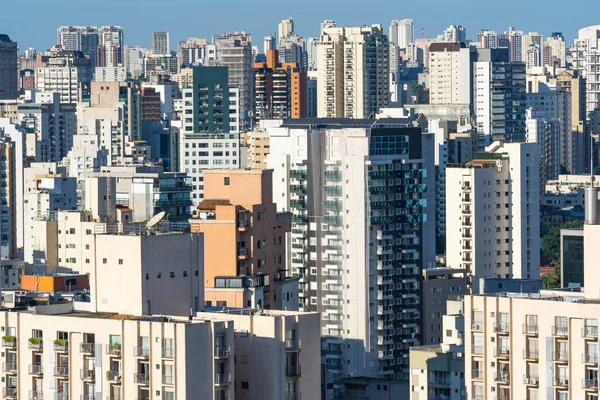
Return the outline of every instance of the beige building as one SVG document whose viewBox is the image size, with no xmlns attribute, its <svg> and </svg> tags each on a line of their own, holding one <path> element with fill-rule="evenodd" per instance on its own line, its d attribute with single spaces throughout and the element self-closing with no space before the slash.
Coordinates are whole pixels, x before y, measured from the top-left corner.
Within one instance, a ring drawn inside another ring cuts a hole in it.
<svg viewBox="0 0 600 400">
<path fill-rule="evenodd" d="M 214 321 L 172 317 L 146 317 L 108 312 L 94 313 L 74 310 L 73 303 L 34 306 L 30 310 L 0 311 L 0 326 L 3 332 L 3 379 L 1 384 L 3 399 L 79 399 L 83 400 L 104 399 L 114 400 L 135 399 L 143 400 L 206 399 L 222 400 L 234 398 L 235 373 L 233 359 L 233 324 L 231 320 Z M 4 293 L 5 301 L 9 295 Z"/>
<path fill-rule="evenodd" d="M 320 346 L 319 313 L 302 313 L 266 310 L 257 313 L 248 311 L 219 313 L 199 313 L 198 317 L 207 317 L 212 321 L 232 321 L 235 328 L 234 340 L 236 361 L 235 366 L 236 388 L 236 400 L 260 399 L 265 400 L 284 400 L 320 399 L 321 393 Z"/>
<path fill-rule="evenodd" d="M 278 213 L 273 199 L 272 178 L 273 170 L 207 170 L 204 174 L 204 188 L 205 198 L 198 208 L 199 218 L 190 220 L 192 233 L 203 233 L 206 246 L 204 256 L 205 273 L 204 282 L 205 288 L 225 289 L 220 299 L 216 290 L 211 291 L 211 303 L 216 305 L 220 301 L 222 306 L 232 306 L 232 302 L 243 307 L 253 306 L 242 293 L 247 285 L 237 283 L 245 281 L 226 279 L 236 277 L 251 277 L 251 286 L 269 286 L 274 288 L 275 280 L 286 276 L 286 237 L 291 229 L 291 219 L 287 213 Z M 277 298 L 271 294 L 264 293 L 264 303 L 255 305 L 270 309 Z M 230 288 L 234 281 L 239 288 L 238 294 L 232 296 Z"/>
<path fill-rule="evenodd" d="M 471 103 L 471 49 L 463 43 L 455 42 L 450 43 L 432 43 L 429 47 L 429 103 L 438 105 L 447 104 L 467 104 Z"/>
</svg>

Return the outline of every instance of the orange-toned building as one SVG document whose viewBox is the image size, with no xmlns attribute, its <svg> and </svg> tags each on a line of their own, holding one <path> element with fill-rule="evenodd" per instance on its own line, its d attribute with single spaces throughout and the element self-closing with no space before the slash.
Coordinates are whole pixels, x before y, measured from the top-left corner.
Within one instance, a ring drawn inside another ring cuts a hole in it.
<svg viewBox="0 0 600 400">
<path fill-rule="evenodd" d="M 296 63 L 278 63 L 278 50 L 267 50 L 266 63 L 255 63 L 253 67 L 255 80 L 255 119 L 257 123 L 262 119 L 272 119 L 303 118 L 307 116 L 307 73 Z"/>
<path fill-rule="evenodd" d="M 54 275 L 21 275 L 21 289 L 26 290 L 42 292 L 58 292 L 65 291 L 70 292 L 76 290 L 81 290 L 85 289 L 89 290 L 89 276 L 85 274 L 76 275 L 74 274 L 58 274 Z"/>
<path fill-rule="evenodd" d="M 286 236 L 291 231 L 291 215 L 277 212 L 272 193 L 272 170 L 205 170 L 204 175 L 204 199 L 197 208 L 198 218 L 190 220 L 192 233 L 204 233 L 204 263 L 205 293 L 207 305 L 220 305 L 230 307 L 253 307 L 272 308 L 275 303 L 275 281 L 286 277 Z M 258 286 L 262 287 L 261 300 L 256 302 L 249 298 L 256 291 L 251 288 Z M 235 277 L 245 277 L 250 279 L 239 279 Z"/>
</svg>

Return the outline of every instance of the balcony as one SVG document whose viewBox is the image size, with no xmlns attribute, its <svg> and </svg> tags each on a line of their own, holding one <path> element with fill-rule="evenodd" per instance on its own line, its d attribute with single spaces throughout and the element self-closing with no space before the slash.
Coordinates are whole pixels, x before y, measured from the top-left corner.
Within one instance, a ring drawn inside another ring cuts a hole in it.
<svg viewBox="0 0 600 400">
<path fill-rule="evenodd" d="M 552 326 L 552 334 L 553 336 L 564 337 L 568 337 L 568 326 Z"/>
<path fill-rule="evenodd" d="M 527 374 L 523 376 L 523 383 L 526 385 L 530 385 L 537 386 L 539 383 L 539 376 L 535 375 L 529 375 Z"/>
<path fill-rule="evenodd" d="M 53 344 L 54 350 L 56 352 L 68 352 L 69 346 L 69 342 L 66 340 L 58 339 L 56 340 L 55 340 Z"/>
<path fill-rule="evenodd" d="M 560 351 L 556 352 L 553 352 L 553 361 L 558 362 L 564 362 L 562 363 L 568 362 L 569 358 L 568 353 L 568 351 Z"/>
<path fill-rule="evenodd" d="M 503 323 L 498 323 L 494 325 L 494 332 L 501 334 L 506 334 L 510 333 L 510 324 L 505 322 Z"/>
<path fill-rule="evenodd" d="M 500 358 L 508 358 L 510 355 L 510 351 L 509 347 L 495 347 L 493 353 L 495 357 Z"/>
<path fill-rule="evenodd" d="M 474 321 L 472 324 L 472 330 L 477 331 L 483 331 L 483 322 L 479 321 Z"/>
<path fill-rule="evenodd" d="M 583 379 L 582 382 L 582 388 L 586 390 L 590 390 L 597 391 L 598 389 L 598 380 L 596 379 Z"/>
<path fill-rule="evenodd" d="M 68 378 L 69 374 L 69 370 L 68 366 L 60 366 L 54 368 L 53 375 L 58 378 Z"/>
<path fill-rule="evenodd" d="M 38 364 L 30 364 L 28 367 L 28 373 L 31 375 L 42 375 L 43 373 L 43 369 L 42 365 Z"/>
<path fill-rule="evenodd" d="M 510 380 L 510 376 L 509 372 L 496 372 L 495 375 L 495 379 L 493 379 L 497 382 L 509 382 Z"/>
<path fill-rule="evenodd" d="M 7 387 L 2 389 L 2 395 L 3 399 L 14 399 L 16 400 L 18 398 L 17 393 L 17 388 L 13 387 Z"/>
<path fill-rule="evenodd" d="M 222 358 L 226 358 L 230 357 L 231 353 L 230 347 L 228 346 L 215 346 L 214 351 L 214 357 L 218 359 Z"/>
<path fill-rule="evenodd" d="M 484 379 L 484 371 L 482 370 L 472 370 L 472 379 Z"/>
<path fill-rule="evenodd" d="M 478 355 L 483 354 L 484 348 L 483 346 L 473 346 L 472 349 L 472 353 Z"/>
<path fill-rule="evenodd" d="M 11 374 L 16 374 L 17 372 L 17 362 L 15 361 L 11 361 L 13 362 L 6 362 L 2 364 L 2 372 L 8 373 Z"/>
<path fill-rule="evenodd" d="M 42 400 L 44 399 L 43 392 L 40 390 L 30 390 L 29 393 L 29 400 Z"/>
<path fill-rule="evenodd" d="M 68 393 L 60 392 L 58 392 L 54 394 L 54 400 L 69 400 L 69 396 Z"/>
<path fill-rule="evenodd" d="M 94 381 L 95 375 L 95 370 L 91 369 L 81 369 L 80 372 L 80 378 L 83 380 L 90 381 Z"/>
<path fill-rule="evenodd" d="M 145 373 L 135 373 L 134 376 L 134 381 L 136 384 L 147 385 L 149 384 L 149 374 Z"/>
<path fill-rule="evenodd" d="M 597 339 L 598 337 L 598 327 L 596 326 L 587 326 L 582 328 L 582 337 L 587 338 Z"/>
<path fill-rule="evenodd" d="M 582 362 L 586 364 L 598 364 L 598 354 L 596 353 L 585 353 L 583 354 L 582 355 Z"/>
<path fill-rule="evenodd" d="M 106 397 L 106 400 L 122 400 L 122 398 L 119 392 L 116 392 L 111 396 Z"/>
<path fill-rule="evenodd" d="M 537 336 L 539 332 L 539 328 L 538 325 L 534 324 L 523 324 L 523 334 L 534 336 Z"/>
<path fill-rule="evenodd" d="M 171 347 L 163 347 L 162 350 L 162 358 L 173 358 L 174 356 L 174 349 Z"/>
<path fill-rule="evenodd" d="M 569 382 L 568 377 L 558 377 L 553 379 L 553 386 L 558 387 L 567 387 L 569 386 Z"/>
<path fill-rule="evenodd" d="M 95 343 L 81 343 L 80 346 L 80 352 L 83 354 L 94 355 L 95 353 Z"/>
<path fill-rule="evenodd" d="M 539 359 L 539 350 L 528 349 L 524 349 L 523 352 L 523 358 L 529 360 L 535 360 Z"/>
<path fill-rule="evenodd" d="M 2 341 L 2 346 L 6 348 L 15 348 L 16 346 L 16 337 L 14 336 L 3 336 Z"/>
<path fill-rule="evenodd" d="M 285 400 L 301 400 L 301 396 L 300 392 L 287 392 L 286 395 Z"/>
<path fill-rule="evenodd" d="M 245 232 L 249 227 L 249 222 L 246 220 L 239 220 L 237 224 L 237 228 L 239 232 Z"/>
<path fill-rule="evenodd" d="M 299 365 L 287 365 L 286 367 L 285 374 L 286 372 L 286 377 L 291 378 L 300 377 L 301 375 L 301 369 Z"/>
<path fill-rule="evenodd" d="M 106 371 L 106 375 L 107 381 L 114 383 L 120 382 L 121 380 L 121 371 L 115 370 L 109 370 L 111 371 Z"/>
<path fill-rule="evenodd" d="M 174 376 L 172 375 L 163 375 L 162 378 L 162 384 L 165 385 L 174 385 Z"/>
<path fill-rule="evenodd" d="M 238 259 L 243 260 L 248 259 L 249 255 L 249 249 L 247 248 L 239 248 L 238 251 Z"/>
<path fill-rule="evenodd" d="M 215 374 L 215 385 L 219 386 L 224 385 L 229 385 L 231 382 L 231 373 L 227 372 L 222 372 L 224 373 L 219 373 Z"/>
<path fill-rule="evenodd" d="M 148 347 L 139 346 L 135 346 L 134 349 L 134 356 L 140 358 L 147 358 L 149 357 L 149 353 L 150 351 Z"/>
<path fill-rule="evenodd" d="M 97 395 L 91 394 L 84 394 L 80 395 L 80 400 L 99 400 L 101 399 L 95 396 Z"/>
<path fill-rule="evenodd" d="M 115 357 L 120 357 L 121 355 L 121 344 L 119 343 L 112 343 L 114 344 L 110 344 L 106 345 L 106 354 Z"/>
<path fill-rule="evenodd" d="M 38 352 L 42 352 L 43 348 L 43 340 L 39 338 L 29 338 L 28 344 L 28 348 L 31 350 Z"/>
</svg>

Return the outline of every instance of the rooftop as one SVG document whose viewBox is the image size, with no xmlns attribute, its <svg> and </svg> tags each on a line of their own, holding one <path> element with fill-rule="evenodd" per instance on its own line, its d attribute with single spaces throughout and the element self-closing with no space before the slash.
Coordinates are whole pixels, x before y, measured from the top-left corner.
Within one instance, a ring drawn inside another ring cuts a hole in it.
<svg viewBox="0 0 600 400">
<path fill-rule="evenodd" d="M 308 128 L 331 129 L 358 128 L 373 128 L 396 127 L 412 127 L 412 121 L 407 118 L 385 118 L 377 119 L 373 118 L 365 119 L 337 118 L 299 118 L 297 119 L 287 119 L 279 126 L 286 128 Z"/>
<path fill-rule="evenodd" d="M 205 199 L 197 206 L 197 210 L 200 211 L 214 211 L 218 205 L 232 205 L 228 199 Z"/>
</svg>

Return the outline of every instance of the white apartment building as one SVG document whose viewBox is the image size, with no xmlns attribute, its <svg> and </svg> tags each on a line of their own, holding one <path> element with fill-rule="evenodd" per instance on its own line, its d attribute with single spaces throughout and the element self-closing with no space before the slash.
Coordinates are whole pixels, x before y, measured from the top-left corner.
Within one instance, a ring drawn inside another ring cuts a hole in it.
<svg viewBox="0 0 600 400">
<path fill-rule="evenodd" d="M 561 122 L 557 119 L 548 119 L 545 112 L 529 108 L 526 111 L 526 143 L 538 143 L 540 166 L 540 188 L 543 188 L 548 181 L 558 179 L 560 171 L 560 144 L 561 134 L 560 136 Z"/>
<path fill-rule="evenodd" d="M 486 149 L 486 153 L 465 164 L 448 165 L 446 171 L 446 250 L 448 267 L 466 269 L 469 276 L 469 288 L 472 293 L 479 293 L 479 278 L 512 278 L 535 279 L 539 277 L 540 234 L 539 199 L 540 192 L 539 179 L 540 162 L 538 144 L 507 143 L 495 142 Z"/>
<path fill-rule="evenodd" d="M 149 50 L 138 45 L 134 47 L 124 46 L 124 65 L 128 74 L 131 74 L 132 78 L 136 78 L 143 73 L 144 67 L 144 60 L 148 51 Z"/>
<path fill-rule="evenodd" d="M 451 25 L 444 30 L 442 34 L 438 36 L 438 42 L 466 42 L 466 29 L 460 25 Z"/>
<path fill-rule="evenodd" d="M 273 194 L 279 210 L 292 212 L 291 273 L 300 278 L 300 310 L 321 311 L 322 359 L 326 372 L 326 399 L 337 395 L 343 387 L 335 382 L 343 376 L 374 377 L 408 379 L 408 347 L 419 344 L 420 315 L 419 270 L 429 261 L 434 261 L 434 241 L 423 239 L 435 237 L 435 214 L 432 207 L 435 198 L 433 166 L 433 139 L 431 135 L 421 135 L 420 129 L 410 127 L 406 119 L 361 120 L 308 118 L 283 121 L 281 126 L 268 128 L 271 145 L 266 167 L 273 168 Z M 307 200 L 308 193 L 317 201 Z M 366 225 L 355 222 L 366 221 Z"/>
<path fill-rule="evenodd" d="M 320 38 L 317 44 L 317 117 L 369 118 L 376 114 L 380 108 L 387 106 L 389 101 L 389 44 L 387 38 L 383 33 L 381 25 L 374 25 L 370 27 L 357 27 L 347 28 L 331 26 L 322 28 Z"/>
<path fill-rule="evenodd" d="M 449 104 L 470 104 L 471 100 L 471 50 L 462 43 L 454 43 L 447 42 L 443 43 L 432 43 L 429 47 L 429 100 L 430 104 L 442 105 Z"/>
<path fill-rule="evenodd" d="M 124 82 L 128 79 L 126 67 L 122 66 L 115 67 L 95 67 L 94 80 L 96 82 Z"/>
<path fill-rule="evenodd" d="M 16 245 L 17 249 L 23 248 L 23 240 L 24 200 L 24 163 L 26 159 L 25 146 L 26 135 L 24 130 L 20 125 L 13 123 L 12 119 L 8 118 L 0 118 L 0 137 L 8 138 L 13 142 L 15 147 L 14 174 L 12 178 L 15 191 L 15 198 L 14 211 L 16 219 L 16 224 L 15 228 L 16 236 Z"/>
<path fill-rule="evenodd" d="M 521 294 L 475 295 L 465 297 L 465 333 L 464 337 L 465 351 L 465 376 L 467 399 L 526 399 L 539 400 L 543 399 L 562 400 L 575 399 L 596 400 L 598 396 L 598 318 L 600 307 L 597 299 L 585 299 L 581 293 L 571 293 L 567 291 L 557 291 L 546 294 Z M 597 298 L 597 292 L 590 295 Z"/>
<path fill-rule="evenodd" d="M 396 45 L 400 49 L 407 49 L 409 45 L 414 42 L 414 21 L 411 19 L 403 19 L 399 20 L 392 20 L 391 24 L 389 28 L 389 34 L 388 38 L 390 42 Z"/>
<path fill-rule="evenodd" d="M 562 35 L 557 37 L 548 37 L 544 45 L 544 65 L 548 65 L 552 66 L 555 61 L 559 61 L 557 65 L 561 68 L 566 68 L 567 64 L 566 48 L 566 44 Z"/>
<path fill-rule="evenodd" d="M 235 370 L 231 352 L 234 334 L 232 321 L 214 321 L 176 317 L 128 315 L 113 312 L 93 313 L 77 309 L 77 303 L 38 305 L 28 309 L 0 311 L 0 328 L 3 333 L 3 369 L 2 394 L 4 399 L 80 399 L 84 400 L 103 399 L 119 400 L 130 399 L 150 400 L 197 399 L 201 392 L 201 398 L 215 400 L 234 399 Z M 3 305 L 7 306 L 9 294 L 5 292 Z"/>
<path fill-rule="evenodd" d="M 255 311 L 245 310 L 233 310 L 219 313 L 211 312 L 197 313 L 197 318 L 207 318 L 211 321 L 232 321 L 236 331 L 234 339 L 236 361 L 235 365 L 236 389 L 235 400 L 263 399 L 268 400 L 287 400 L 318 399 L 321 395 L 321 383 L 320 370 L 309 367 L 321 364 L 319 317 L 318 313 L 303 313 L 269 310 Z M 269 380 L 269 384 L 264 384 L 265 376 Z"/>
<path fill-rule="evenodd" d="M 93 71 L 90 61 L 83 56 L 83 53 L 74 51 L 59 51 L 50 57 L 45 67 L 36 69 L 36 87 L 38 91 L 45 92 L 56 92 L 60 93 L 60 101 L 64 103 L 75 103 L 81 99 L 80 92 L 80 88 L 81 84 L 91 82 Z"/>
</svg>

